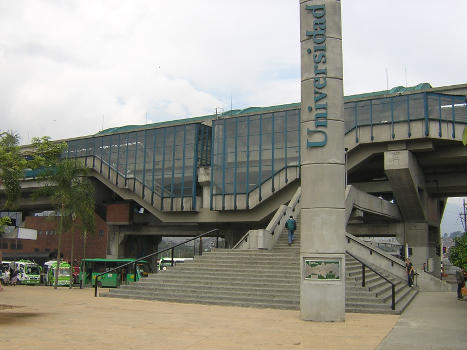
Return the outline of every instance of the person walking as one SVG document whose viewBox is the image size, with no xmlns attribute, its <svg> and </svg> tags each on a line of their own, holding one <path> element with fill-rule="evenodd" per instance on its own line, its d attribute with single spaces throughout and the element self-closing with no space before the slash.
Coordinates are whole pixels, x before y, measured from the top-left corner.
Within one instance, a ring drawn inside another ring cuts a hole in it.
<svg viewBox="0 0 467 350">
<path fill-rule="evenodd" d="M 462 288 L 465 286 L 465 278 L 464 274 L 465 270 L 463 269 L 458 269 L 456 272 L 457 290 L 457 299 L 459 300 L 463 300 L 462 292 Z"/>
<path fill-rule="evenodd" d="M 414 282 L 414 273 L 415 271 L 413 265 L 410 260 L 410 259 L 407 258 L 406 261 L 406 269 L 408 280 L 408 286 L 411 287 L 413 286 Z"/>
<path fill-rule="evenodd" d="M 19 271 L 10 269 L 10 285 L 16 286 L 17 282 L 18 282 L 18 272 Z"/>
<path fill-rule="evenodd" d="M 290 216 L 288 220 L 286 221 L 285 226 L 288 230 L 288 244 L 290 247 L 294 240 L 294 233 L 296 229 L 296 222 L 293 218 L 293 216 Z"/>
</svg>

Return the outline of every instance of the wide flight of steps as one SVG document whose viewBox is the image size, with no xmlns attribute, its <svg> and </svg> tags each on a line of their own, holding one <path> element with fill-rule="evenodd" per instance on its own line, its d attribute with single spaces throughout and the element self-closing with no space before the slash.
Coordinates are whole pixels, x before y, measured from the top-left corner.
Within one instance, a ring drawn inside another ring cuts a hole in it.
<svg viewBox="0 0 467 350">
<path fill-rule="evenodd" d="M 174 267 L 151 275 L 139 282 L 128 285 L 123 285 L 117 289 L 110 289 L 108 293 L 101 293 L 101 296 L 127 298 L 180 302 L 265 308 L 292 309 L 299 309 L 299 260 L 292 247 L 290 252 L 278 252 L 218 249 L 195 258 L 192 262 L 185 262 Z"/>
<path fill-rule="evenodd" d="M 101 291 L 100 295 L 106 297 L 125 298 L 219 305 L 299 310 L 300 304 L 300 273 L 299 258 L 300 234 L 297 230 L 294 243 L 289 247 L 287 243 L 287 233 L 285 229 L 271 251 L 216 249 L 199 257 L 190 262 L 185 262 L 167 270 L 152 274 L 148 277 L 138 282 L 112 289 L 107 292 Z M 400 313 L 417 293 L 416 289 L 408 287 L 405 282 L 387 274 L 382 274 L 396 283 L 396 311 L 391 310 L 391 285 L 368 269 L 366 275 L 366 287 L 361 287 L 361 265 L 347 254 L 346 259 L 346 312 L 387 313 Z"/>
</svg>

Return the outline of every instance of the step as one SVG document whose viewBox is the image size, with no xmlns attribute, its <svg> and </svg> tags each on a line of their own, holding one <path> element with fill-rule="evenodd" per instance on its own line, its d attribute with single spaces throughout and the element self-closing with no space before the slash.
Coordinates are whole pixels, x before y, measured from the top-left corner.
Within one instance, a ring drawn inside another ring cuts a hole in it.
<svg viewBox="0 0 467 350">
<path fill-rule="evenodd" d="M 152 289 L 154 291 L 171 290 L 175 289 L 190 292 L 208 291 L 214 289 L 221 292 L 233 292 L 237 291 L 241 293 L 246 292 L 254 294 L 283 294 L 292 295 L 291 290 L 296 287 L 296 294 L 299 295 L 299 284 L 292 285 L 264 286 L 251 286 L 239 285 L 235 286 L 195 284 L 186 285 L 175 283 L 167 283 L 163 284 L 155 284 L 150 286 L 138 284 L 126 285 L 122 285 L 120 288 L 124 290 Z"/>
<path fill-rule="evenodd" d="M 242 261 L 223 262 L 216 264 L 210 261 L 205 261 L 201 262 L 185 263 L 181 265 L 176 265 L 177 270 L 188 270 L 204 268 L 213 269 L 241 270 L 267 269 L 272 270 L 276 270 L 295 269 L 299 270 L 300 266 L 299 262 L 292 262 L 276 263 L 278 262 L 264 263 L 260 262 L 253 264 Z"/>
<path fill-rule="evenodd" d="M 286 231 L 279 238 L 273 250 L 234 250 L 217 248 L 198 257 L 191 261 L 168 268 L 130 285 L 124 285 L 107 293 L 102 292 L 102 296 L 203 304 L 298 310 L 300 305 L 300 240 L 297 232 L 293 246 L 288 246 Z M 346 312 L 398 314 L 404 309 L 417 293 L 417 291 L 407 287 L 405 282 L 383 271 L 375 270 L 392 281 L 396 284 L 396 310 L 391 310 L 391 285 L 375 272 L 366 268 L 365 274 L 366 286 L 361 286 L 362 264 L 346 254 L 345 268 L 346 272 L 345 280 Z"/>
<path fill-rule="evenodd" d="M 299 277 L 295 278 L 263 278 L 256 276 L 243 276 L 239 277 L 221 276 L 213 275 L 208 277 L 204 276 L 182 275 L 174 275 L 176 274 L 170 276 L 168 275 L 160 277 L 157 281 L 180 281 L 184 282 L 201 281 L 208 283 L 217 282 L 221 282 L 230 284 L 234 283 L 255 284 L 260 283 L 270 285 L 268 284 L 286 283 L 295 282 L 299 283 Z M 144 279 L 141 283 L 145 283 Z"/>
<path fill-rule="evenodd" d="M 132 294 L 126 293 L 113 294 L 109 293 L 101 293 L 101 296 L 108 297 L 128 298 L 135 299 L 153 300 L 177 302 L 190 303 L 195 303 L 215 305 L 224 305 L 250 307 L 287 309 L 298 310 L 299 306 L 299 301 L 294 301 L 289 299 L 265 300 L 258 298 L 251 298 L 219 299 L 212 299 L 200 296 L 201 297 L 181 298 L 177 296 L 157 295 L 149 293 Z"/>
<path fill-rule="evenodd" d="M 114 294 L 131 292 L 135 294 L 143 294 L 166 295 L 190 297 L 194 296 L 199 297 L 212 298 L 216 299 L 221 298 L 225 299 L 228 298 L 232 299 L 239 298 L 248 298 L 278 300 L 284 299 L 285 300 L 299 300 L 300 296 L 298 292 L 293 294 L 288 291 L 260 290 L 253 289 L 233 290 L 214 288 L 205 288 L 200 290 L 196 289 L 185 289 L 163 288 L 150 289 L 138 288 L 120 288 L 110 291 L 109 293 Z"/>
<path fill-rule="evenodd" d="M 418 290 L 415 288 L 410 288 L 410 289 L 406 295 L 402 298 L 401 299 L 396 301 L 396 309 L 400 311 L 401 314 L 411 302 L 417 295 L 418 294 Z"/>
<path fill-rule="evenodd" d="M 227 284 L 219 283 L 223 281 L 213 280 L 209 280 L 205 281 L 199 280 L 193 281 L 189 284 L 183 279 L 176 280 L 172 280 L 160 281 L 162 280 L 144 281 L 128 285 L 133 286 L 141 285 L 148 288 L 156 288 L 160 285 L 178 285 L 183 286 L 192 284 L 197 285 L 212 286 L 216 287 L 221 286 L 226 286 L 235 288 L 239 287 L 258 288 L 289 288 L 289 290 L 299 290 L 300 286 L 300 280 L 294 281 L 280 282 L 282 283 L 259 281 L 246 283 L 241 281 L 232 281 Z"/>
</svg>

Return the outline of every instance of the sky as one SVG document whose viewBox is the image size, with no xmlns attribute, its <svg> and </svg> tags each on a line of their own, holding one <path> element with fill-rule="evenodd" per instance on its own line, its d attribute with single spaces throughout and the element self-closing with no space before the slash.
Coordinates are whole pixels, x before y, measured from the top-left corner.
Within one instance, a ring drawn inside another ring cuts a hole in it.
<svg viewBox="0 0 467 350">
<path fill-rule="evenodd" d="M 463 224 L 463 203 L 464 199 L 467 203 L 467 198 L 457 197 L 452 197 L 448 199 L 446 207 L 445 207 L 441 224 L 441 234 L 448 233 L 448 234 L 457 231 L 465 232 L 465 228 Z"/>
<path fill-rule="evenodd" d="M 28 143 L 32 137 L 45 135 L 60 139 L 93 134 L 105 128 L 131 124 L 142 124 L 205 115 L 224 110 L 298 102 L 300 96 L 299 0 L 201 0 L 197 1 L 135 0 L 130 1 L 114 0 L 0 0 L 0 102 L 1 130 L 14 130 L 21 135 L 22 143 Z M 446 0 L 442 2 L 429 0 L 342 0 L 344 81 L 345 95 L 381 90 L 400 85 L 415 85 L 424 81 L 439 86 L 466 82 L 466 0 Z"/>
<path fill-rule="evenodd" d="M 0 129 L 19 133 L 22 144 L 29 143 L 32 137 L 43 136 L 60 139 L 89 135 L 110 127 L 157 122 L 204 115 L 232 109 L 300 102 L 300 86 L 299 0 L 201 0 L 197 1 L 129 0 L 0 0 Z M 342 0 L 344 95 L 383 90 L 399 85 L 410 86 L 423 82 L 438 86 L 465 83 L 467 55 L 466 0 Z"/>
</svg>

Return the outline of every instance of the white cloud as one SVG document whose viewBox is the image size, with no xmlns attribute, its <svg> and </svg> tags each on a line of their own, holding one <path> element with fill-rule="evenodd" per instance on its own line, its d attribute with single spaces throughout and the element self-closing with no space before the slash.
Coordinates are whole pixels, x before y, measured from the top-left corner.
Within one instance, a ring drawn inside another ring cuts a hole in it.
<svg viewBox="0 0 467 350">
<path fill-rule="evenodd" d="M 216 107 L 230 108 L 231 96 L 234 108 L 288 103 L 300 101 L 299 20 L 298 1 L 239 0 L 230 2 L 217 0 L 186 1 L 140 0 L 129 1 L 111 0 L 54 1 L 50 0 L 0 0 L 0 112 L 3 129 L 19 131 L 25 143 L 33 136 L 49 135 L 56 139 L 92 134 L 103 128 L 146 122 L 146 112 L 149 120 L 154 122 L 214 113 Z M 434 1 L 380 1 L 361 0 L 343 2 L 344 87 L 347 94 L 386 89 L 385 68 L 389 70 L 389 86 L 405 85 L 405 69 L 409 85 L 427 81 L 435 85 L 462 83 L 465 79 L 466 43 L 465 1 L 451 0 L 447 6 Z M 443 6 L 451 9 L 442 12 Z"/>
</svg>

